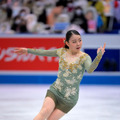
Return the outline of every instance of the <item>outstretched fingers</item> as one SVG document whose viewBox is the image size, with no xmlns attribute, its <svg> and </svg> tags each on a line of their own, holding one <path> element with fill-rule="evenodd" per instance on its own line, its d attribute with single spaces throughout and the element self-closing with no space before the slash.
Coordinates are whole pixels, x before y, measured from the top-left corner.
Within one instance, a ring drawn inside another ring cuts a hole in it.
<svg viewBox="0 0 120 120">
<path fill-rule="evenodd" d="M 104 46 L 100 49 L 102 50 L 102 54 L 104 54 L 106 45 L 106 43 L 104 43 Z"/>
<path fill-rule="evenodd" d="M 98 48 L 97 53 L 101 50 L 102 54 L 104 54 L 106 45 L 106 43 L 104 43 L 103 47 L 101 46 Z"/>
<path fill-rule="evenodd" d="M 105 51 L 106 44 L 105 42 L 103 48 Z"/>
<path fill-rule="evenodd" d="M 14 51 L 19 51 L 21 49 L 17 47 L 18 48 L 14 48 Z"/>
<path fill-rule="evenodd" d="M 20 55 L 21 54 L 27 54 L 27 49 L 25 48 L 15 48 L 14 51 L 14 53 L 16 53 Z"/>
<path fill-rule="evenodd" d="M 14 51 L 14 53 L 21 53 L 22 52 L 20 48 L 15 48 Z"/>
</svg>

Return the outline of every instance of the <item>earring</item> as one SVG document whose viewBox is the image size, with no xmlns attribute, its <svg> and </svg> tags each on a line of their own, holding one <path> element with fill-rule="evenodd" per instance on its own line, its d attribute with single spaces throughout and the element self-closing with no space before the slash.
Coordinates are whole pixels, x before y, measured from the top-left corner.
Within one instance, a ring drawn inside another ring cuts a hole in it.
<svg viewBox="0 0 120 120">
<path fill-rule="evenodd" d="M 67 40 L 64 40 L 64 44 L 66 41 Z"/>
</svg>

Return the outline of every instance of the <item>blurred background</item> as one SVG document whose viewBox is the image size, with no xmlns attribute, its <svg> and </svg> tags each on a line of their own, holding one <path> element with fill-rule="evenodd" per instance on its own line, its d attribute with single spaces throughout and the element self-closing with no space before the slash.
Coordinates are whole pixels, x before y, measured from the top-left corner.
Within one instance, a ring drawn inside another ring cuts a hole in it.
<svg viewBox="0 0 120 120">
<path fill-rule="evenodd" d="M 19 119 L 29 120 L 35 116 L 39 110 L 42 105 L 45 94 L 50 85 L 55 81 L 57 77 L 58 67 L 58 58 L 52 57 L 48 57 L 38 56 L 30 54 L 24 55 L 18 55 L 13 52 L 15 47 L 23 47 L 39 49 L 56 49 L 64 46 L 65 35 L 68 30 L 75 29 L 82 35 L 83 45 L 81 50 L 87 53 L 91 56 L 93 61 L 97 54 L 97 48 L 104 45 L 106 42 L 106 51 L 97 68 L 92 74 L 85 73 L 82 81 L 81 82 L 80 102 L 78 102 L 78 106 L 69 114 L 62 120 L 72 120 L 76 119 L 77 120 L 81 119 L 88 120 L 120 120 L 120 113 L 119 115 L 120 108 L 120 0 L 0 0 L 0 104 L 0 114 L 3 116 L 0 116 L 0 120 L 10 119 L 14 120 Z M 88 105 L 91 111 L 88 111 Z"/>
<path fill-rule="evenodd" d="M 69 29 L 77 29 L 81 34 L 92 33 L 116 33 L 116 34 L 120 33 L 120 17 L 119 13 L 120 9 L 120 1 L 118 0 L 0 0 L 0 33 L 16 34 L 17 33 L 24 34 L 22 33 L 32 34 L 30 33 L 38 34 L 43 33 L 41 34 L 58 33 L 65 33 Z"/>
<path fill-rule="evenodd" d="M 85 73 L 85 77 L 83 79 L 82 83 L 97 84 L 120 84 L 120 14 L 119 16 L 120 8 L 120 0 L 1 0 L 0 3 L 0 83 L 46 83 L 51 83 L 55 80 L 57 76 L 58 64 L 58 58 L 45 57 L 32 55 L 23 55 L 19 56 L 13 53 L 14 47 L 22 47 L 48 49 L 55 49 L 64 46 L 65 33 L 71 29 L 76 29 L 82 36 L 83 42 L 83 46 L 82 50 L 90 55 L 93 61 L 96 55 L 96 51 L 98 47 L 103 46 L 104 42 L 106 43 L 106 51 L 98 67 L 92 75 Z M 86 80 L 89 78 L 90 76 L 90 80 Z"/>
</svg>

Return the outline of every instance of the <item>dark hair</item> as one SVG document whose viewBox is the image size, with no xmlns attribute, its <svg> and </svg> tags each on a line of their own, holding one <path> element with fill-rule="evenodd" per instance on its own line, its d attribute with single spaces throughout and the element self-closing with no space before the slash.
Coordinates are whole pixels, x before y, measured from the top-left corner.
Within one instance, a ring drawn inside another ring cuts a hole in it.
<svg viewBox="0 0 120 120">
<path fill-rule="evenodd" d="M 80 34 L 78 31 L 74 30 L 69 30 L 66 34 L 66 38 L 65 42 L 67 41 L 68 43 L 70 39 L 73 34 L 77 35 L 81 35 Z M 64 47 L 65 48 L 69 49 L 69 48 L 65 43 Z"/>
</svg>

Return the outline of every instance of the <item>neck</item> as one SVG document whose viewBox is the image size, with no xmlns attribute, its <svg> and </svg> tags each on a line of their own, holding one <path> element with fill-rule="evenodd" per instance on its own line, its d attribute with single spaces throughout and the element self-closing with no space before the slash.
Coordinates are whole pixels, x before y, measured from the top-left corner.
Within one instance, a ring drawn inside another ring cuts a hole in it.
<svg viewBox="0 0 120 120">
<path fill-rule="evenodd" d="M 74 56 L 79 54 L 81 52 L 79 51 L 76 52 L 69 50 L 68 49 L 68 53 L 71 55 L 75 55 Z"/>
</svg>

